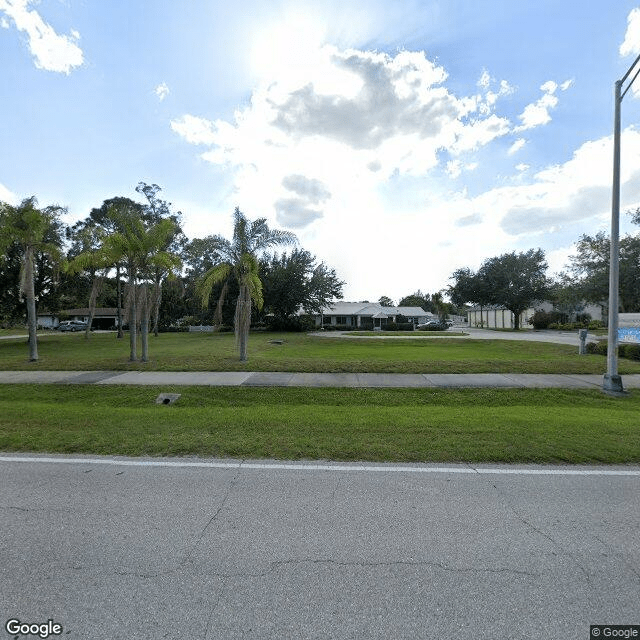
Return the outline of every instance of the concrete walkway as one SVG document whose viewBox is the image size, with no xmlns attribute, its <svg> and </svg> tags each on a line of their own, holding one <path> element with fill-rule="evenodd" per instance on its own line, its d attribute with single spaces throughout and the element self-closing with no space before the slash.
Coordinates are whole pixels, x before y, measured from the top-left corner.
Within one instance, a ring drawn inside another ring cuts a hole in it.
<svg viewBox="0 0 640 640">
<path fill-rule="evenodd" d="M 380 373 L 303 373 L 281 372 L 174 372 L 60 371 L 0 371 L 0 384 L 24 383 L 33 384 L 48 384 L 145 385 L 243 386 L 310 387 L 385 388 L 541 388 L 602 389 L 603 374 L 519 374 L 515 373 L 455 374 L 402 374 Z M 640 374 L 623 375 L 623 384 L 626 389 L 640 388 Z"/>
</svg>

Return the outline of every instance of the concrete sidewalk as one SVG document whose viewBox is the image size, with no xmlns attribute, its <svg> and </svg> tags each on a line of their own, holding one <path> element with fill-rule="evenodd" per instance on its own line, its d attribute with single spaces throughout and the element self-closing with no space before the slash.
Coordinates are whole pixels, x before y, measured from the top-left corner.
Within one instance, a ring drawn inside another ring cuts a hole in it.
<svg viewBox="0 0 640 640">
<path fill-rule="evenodd" d="M 237 386 L 316 387 L 380 388 L 555 388 L 580 389 L 602 389 L 603 375 L 597 374 L 426 374 L 358 373 L 303 373 L 281 372 L 150 372 L 84 371 L 0 371 L 0 384 L 24 383 L 42 384 L 151 385 Z M 623 375 L 623 384 L 626 389 L 640 388 L 640 374 Z"/>
</svg>

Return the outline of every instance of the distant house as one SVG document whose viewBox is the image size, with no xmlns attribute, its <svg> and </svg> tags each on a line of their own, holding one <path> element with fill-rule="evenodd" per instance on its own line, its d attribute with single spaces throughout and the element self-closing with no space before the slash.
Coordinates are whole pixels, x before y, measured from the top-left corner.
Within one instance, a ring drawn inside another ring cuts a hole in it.
<svg viewBox="0 0 640 640">
<path fill-rule="evenodd" d="M 44 311 L 37 314 L 39 327 L 53 329 L 57 328 L 61 320 L 76 320 L 84 322 L 88 322 L 89 318 L 89 308 L 80 308 L 74 309 L 62 310 L 56 313 Z M 96 308 L 92 323 L 92 328 L 97 329 L 112 329 L 117 327 L 117 308 Z"/>
<path fill-rule="evenodd" d="M 398 316 L 404 316 L 406 322 L 410 322 L 415 325 L 422 324 L 435 318 L 434 314 L 425 311 L 419 307 L 385 307 L 377 303 L 359 302 L 346 302 L 338 301 L 324 308 L 320 314 L 313 315 L 317 327 L 324 325 L 343 326 L 357 328 L 366 328 L 381 329 L 385 324 L 395 322 Z"/>
</svg>

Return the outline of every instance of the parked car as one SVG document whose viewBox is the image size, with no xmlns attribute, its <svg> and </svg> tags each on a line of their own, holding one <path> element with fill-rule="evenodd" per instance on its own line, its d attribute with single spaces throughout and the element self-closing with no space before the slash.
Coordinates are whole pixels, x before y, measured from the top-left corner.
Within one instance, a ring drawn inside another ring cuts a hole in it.
<svg viewBox="0 0 640 640">
<path fill-rule="evenodd" d="M 64 321 L 59 324 L 57 328 L 60 331 L 69 331 L 73 332 L 78 331 L 84 331 L 87 327 L 87 323 L 82 321 Z"/>
<path fill-rule="evenodd" d="M 437 320 L 431 320 L 425 323 L 419 324 L 416 327 L 417 330 L 430 331 L 428 330 L 437 331 L 441 331 L 449 329 L 454 324 L 450 321 L 446 321 L 443 325 Z"/>
</svg>

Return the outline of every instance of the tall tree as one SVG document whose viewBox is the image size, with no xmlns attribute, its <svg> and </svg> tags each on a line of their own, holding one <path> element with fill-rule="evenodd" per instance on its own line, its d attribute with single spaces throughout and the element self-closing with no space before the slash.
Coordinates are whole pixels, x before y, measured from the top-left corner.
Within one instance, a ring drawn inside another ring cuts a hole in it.
<svg viewBox="0 0 640 640">
<path fill-rule="evenodd" d="M 455 271 L 450 279 L 454 280 L 454 284 L 449 286 L 448 293 L 454 305 L 461 307 L 467 304 L 476 305 L 480 307 L 481 317 L 481 326 L 483 322 L 482 317 L 484 307 L 490 303 L 491 299 L 491 293 L 489 285 L 478 275 L 468 268 L 460 268 Z"/>
<path fill-rule="evenodd" d="M 419 307 L 428 312 L 434 312 L 435 310 L 434 305 L 433 305 L 429 294 L 424 294 L 419 290 L 414 293 L 399 300 L 398 306 Z"/>
<path fill-rule="evenodd" d="M 343 282 L 339 280 L 335 272 L 323 263 L 317 264 L 316 259 L 310 252 L 302 249 L 294 249 L 290 254 L 285 253 L 265 256 L 260 262 L 260 275 L 263 285 L 264 311 L 275 316 L 280 322 L 285 323 L 302 309 L 307 313 L 318 313 L 333 300 L 342 297 Z"/>
<path fill-rule="evenodd" d="M 125 264 L 129 280 L 130 318 L 129 322 L 130 344 L 130 361 L 137 361 L 137 322 L 139 316 L 142 351 L 141 362 L 148 362 L 148 333 L 150 308 L 149 297 L 149 281 L 157 267 L 169 272 L 180 266 L 180 259 L 174 254 L 163 249 L 175 230 L 173 221 L 167 219 L 161 220 L 155 224 L 145 225 L 144 221 L 133 212 L 112 209 L 109 214 L 114 220 L 117 231 L 105 238 L 103 248 L 106 255 L 116 262 L 121 260 Z"/>
<path fill-rule="evenodd" d="M 383 295 L 378 300 L 378 302 L 381 306 L 386 307 L 393 307 L 394 305 L 393 300 L 388 297 Z"/>
<path fill-rule="evenodd" d="M 140 181 L 135 190 L 146 197 L 147 203 L 144 207 L 143 219 L 150 224 L 156 224 L 163 220 L 171 220 L 174 224 L 173 234 L 167 238 L 162 250 L 178 255 L 188 241 L 182 230 L 181 223 L 182 212 L 172 212 L 172 204 L 158 197 L 161 187 L 156 184 L 149 185 Z M 159 328 L 159 316 L 162 294 L 162 282 L 167 273 L 163 268 L 158 265 L 153 268 L 153 280 L 151 308 L 154 335 L 157 337 Z"/>
<path fill-rule="evenodd" d="M 263 294 L 262 285 L 258 272 L 258 257 L 260 253 L 276 246 L 291 244 L 297 242 L 296 236 L 288 231 L 269 229 L 265 217 L 250 222 L 237 206 L 233 215 L 234 219 L 233 236 L 231 241 L 221 236 L 211 236 L 211 246 L 221 259 L 219 263 L 207 271 L 199 280 L 197 289 L 204 307 L 208 306 L 211 293 L 217 284 L 224 283 L 218 302 L 217 317 L 227 292 L 229 279 L 236 278 L 239 288 L 239 293 L 236 303 L 234 322 L 236 341 L 241 361 L 247 361 L 247 344 L 251 318 L 251 306 L 253 301 L 259 310 L 263 303 Z"/>
<path fill-rule="evenodd" d="M 67 256 L 71 260 L 83 253 L 91 253 L 102 249 L 103 238 L 123 229 L 119 229 L 117 221 L 119 217 L 137 216 L 142 219 L 144 212 L 144 206 L 127 197 L 117 196 L 105 200 L 101 206 L 90 210 L 89 216 L 73 225 L 69 231 L 69 239 L 73 242 Z M 113 266 L 115 270 L 117 320 L 117 338 L 123 338 L 123 298 L 122 275 L 125 267 L 121 261 L 116 261 Z M 91 278 L 91 290 L 89 294 L 90 299 L 94 296 L 97 283 L 94 277 L 96 272 L 95 267 L 89 266 L 87 271 Z"/>
<path fill-rule="evenodd" d="M 547 264 L 543 249 L 531 249 L 525 252 L 510 252 L 484 261 L 478 272 L 478 276 L 489 292 L 489 302 L 504 307 L 512 312 L 514 316 L 514 329 L 519 329 L 520 314 L 535 302 L 544 300 L 549 295 L 549 282 L 546 276 Z"/>
<path fill-rule="evenodd" d="M 439 291 L 431 295 L 431 301 L 436 311 L 435 311 L 438 316 L 440 324 L 443 325 L 445 324 L 447 315 L 450 311 L 451 307 L 450 303 L 446 302 L 444 299 L 443 293 Z"/>
<path fill-rule="evenodd" d="M 51 205 L 41 209 L 37 209 L 37 199 L 33 196 L 23 200 L 17 207 L 4 203 L 0 203 L 0 255 L 5 256 L 8 248 L 15 244 L 21 252 L 20 291 L 26 299 L 29 340 L 29 361 L 38 361 L 37 334 L 37 322 L 35 280 L 37 272 L 36 261 L 37 255 L 47 255 L 53 262 L 58 263 L 62 260 L 62 238 L 52 241 L 48 235 L 52 227 L 57 225 L 59 214 L 65 210 L 61 207 Z"/>
<path fill-rule="evenodd" d="M 594 236 L 582 235 L 576 244 L 576 254 L 570 258 L 569 271 L 573 278 L 574 287 L 578 288 L 585 300 L 601 307 L 604 311 L 608 309 L 610 253 L 610 239 L 603 231 Z M 619 276 L 619 297 L 620 309 L 625 312 L 640 312 L 640 235 L 627 234 L 620 239 Z M 640 224 L 640 209 L 628 213 L 635 224 Z"/>
</svg>

